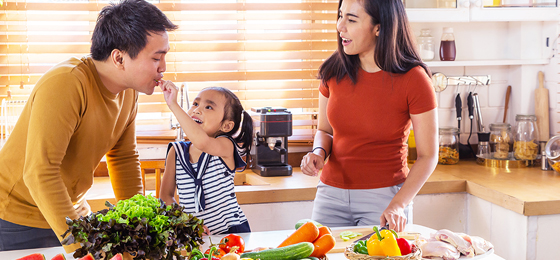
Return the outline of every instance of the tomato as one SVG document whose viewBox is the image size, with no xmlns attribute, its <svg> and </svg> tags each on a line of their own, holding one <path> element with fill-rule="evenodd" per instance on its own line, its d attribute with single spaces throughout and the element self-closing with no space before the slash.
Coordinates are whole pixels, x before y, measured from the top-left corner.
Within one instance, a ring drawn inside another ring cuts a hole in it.
<svg viewBox="0 0 560 260">
<path fill-rule="evenodd" d="M 224 250 L 220 249 L 217 249 L 213 252 L 212 257 L 213 259 L 214 257 L 215 256 L 219 258 L 223 257 L 226 253 Z M 210 249 L 209 249 L 205 251 L 205 255 L 208 255 L 210 253 Z"/>
<path fill-rule="evenodd" d="M 245 243 L 242 237 L 238 235 L 233 234 L 229 234 L 220 241 L 220 243 L 219 247 L 227 253 L 229 253 L 232 247 L 237 246 L 238 248 L 235 252 L 235 253 L 240 254 L 244 252 L 245 247 Z"/>
</svg>

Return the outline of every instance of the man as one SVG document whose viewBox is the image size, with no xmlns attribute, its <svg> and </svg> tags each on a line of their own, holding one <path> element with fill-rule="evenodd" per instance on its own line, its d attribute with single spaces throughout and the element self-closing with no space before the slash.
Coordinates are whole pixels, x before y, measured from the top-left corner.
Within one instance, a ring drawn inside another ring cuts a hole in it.
<svg viewBox="0 0 560 260">
<path fill-rule="evenodd" d="M 94 170 L 105 154 L 114 192 L 117 200 L 128 198 L 141 192 L 142 185 L 135 137 L 138 91 L 151 95 L 166 69 L 165 56 L 169 49 L 167 32 L 177 28 L 157 7 L 142 0 L 125 0 L 120 3 L 107 6 L 100 13 L 92 37 L 91 54 L 80 59 L 72 58 L 57 65 L 44 74 L 34 88 L 12 134 L 0 153 L 0 251 L 42 247 L 60 246 L 61 236 L 67 229 L 65 217 L 74 219 L 91 212 L 84 195 L 92 186 Z M 78 248 L 77 244 L 64 247 L 68 253 Z"/>
</svg>

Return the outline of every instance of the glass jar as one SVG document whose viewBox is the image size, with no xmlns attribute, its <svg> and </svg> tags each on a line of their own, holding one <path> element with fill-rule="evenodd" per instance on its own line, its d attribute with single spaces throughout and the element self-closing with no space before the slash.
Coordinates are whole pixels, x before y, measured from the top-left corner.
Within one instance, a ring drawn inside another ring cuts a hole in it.
<svg viewBox="0 0 560 260">
<path fill-rule="evenodd" d="M 434 47 L 433 38 L 430 34 L 430 30 L 428 29 L 422 29 L 421 32 L 420 36 L 418 38 L 418 47 L 420 54 L 420 56 L 423 61 L 430 61 L 434 59 L 435 55 L 435 51 Z"/>
<path fill-rule="evenodd" d="M 456 56 L 456 49 L 454 36 L 453 32 L 453 28 L 449 27 L 444 27 L 440 45 L 440 57 L 441 61 L 454 61 Z"/>
<path fill-rule="evenodd" d="M 536 122 L 536 115 L 516 115 L 516 125 L 514 133 L 514 143 L 513 147 L 514 153 L 515 158 L 521 160 L 532 160 L 537 159 L 538 153 L 538 132 Z"/>
<path fill-rule="evenodd" d="M 444 127 L 439 129 L 439 154 L 438 163 L 446 165 L 458 164 L 459 160 L 459 150 L 458 129 L 454 127 Z"/>
<path fill-rule="evenodd" d="M 546 143 L 545 150 L 546 157 L 548 160 L 552 169 L 553 169 L 557 172 L 560 173 L 560 135 L 556 135 L 558 136 L 554 136 Z"/>
<path fill-rule="evenodd" d="M 507 123 L 495 123 L 490 125 L 490 138 L 489 142 L 491 151 L 493 158 L 500 159 L 506 159 L 510 157 L 509 155 L 513 150 L 513 137 L 511 129 L 511 125 Z"/>
</svg>

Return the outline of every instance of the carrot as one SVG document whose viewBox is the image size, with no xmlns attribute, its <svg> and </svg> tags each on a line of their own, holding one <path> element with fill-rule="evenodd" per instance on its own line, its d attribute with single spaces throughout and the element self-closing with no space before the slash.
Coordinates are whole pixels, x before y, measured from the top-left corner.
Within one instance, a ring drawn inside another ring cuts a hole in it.
<svg viewBox="0 0 560 260">
<path fill-rule="evenodd" d="M 335 238 L 330 234 L 325 234 L 317 239 L 314 243 L 313 241 L 314 249 L 313 253 L 309 256 L 319 258 L 327 254 L 330 250 L 334 248 L 336 241 L 335 243 Z"/>
<path fill-rule="evenodd" d="M 331 234 L 332 236 L 332 233 L 328 227 L 324 226 L 318 228 L 319 230 L 319 234 L 317 238 L 317 239 L 321 237 L 326 234 Z"/>
<path fill-rule="evenodd" d="M 308 242 L 313 243 L 318 236 L 319 234 L 319 230 L 316 225 L 312 222 L 307 222 L 298 229 L 279 245 L 278 248 L 295 244 L 303 242 Z"/>
</svg>

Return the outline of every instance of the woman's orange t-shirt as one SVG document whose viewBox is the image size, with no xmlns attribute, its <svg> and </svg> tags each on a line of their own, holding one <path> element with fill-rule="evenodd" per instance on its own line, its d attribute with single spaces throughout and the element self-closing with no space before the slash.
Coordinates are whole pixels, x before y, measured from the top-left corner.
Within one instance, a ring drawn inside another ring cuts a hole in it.
<svg viewBox="0 0 560 260">
<path fill-rule="evenodd" d="M 327 117 L 333 129 L 333 143 L 329 159 L 324 167 L 320 178 L 322 182 L 328 185 L 345 189 L 369 189 L 393 186 L 404 182 L 409 172 L 407 164 L 407 141 L 410 130 L 411 122 L 410 114 L 418 114 L 429 111 L 437 107 L 435 94 L 430 79 L 422 68 L 418 66 L 404 74 L 393 74 L 382 71 L 371 73 L 359 69 L 356 85 L 347 76 L 337 83 L 335 78 L 329 80 L 326 85 L 322 84 L 319 89 L 322 95 L 328 98 L 327 111 Z"/>
</svg>

